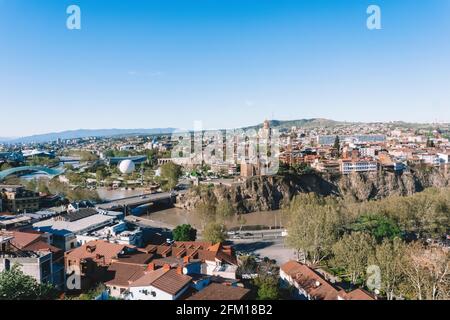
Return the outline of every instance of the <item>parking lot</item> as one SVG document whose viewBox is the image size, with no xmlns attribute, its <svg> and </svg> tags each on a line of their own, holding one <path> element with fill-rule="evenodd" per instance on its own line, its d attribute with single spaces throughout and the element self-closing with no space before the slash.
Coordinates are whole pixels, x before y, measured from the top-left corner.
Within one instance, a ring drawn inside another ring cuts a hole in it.
<svg viewBox="0 0 450 320">
<path fill-rule="evenodd" d="M 274 239 L 261 240 L 255 239 L 234 239 L 230 241 L 233 245 L 236 252 L 244 254 L 252 254 L 260 258 L 268 257 L 268 258 L 276 260 L 277 264 L 281 265 L 288 261 L 292 259 L 296 260 L 296 253 L 293 249 L 286 246 L 284 242 L 284 238 L 280 237 Z"/>
</svg>

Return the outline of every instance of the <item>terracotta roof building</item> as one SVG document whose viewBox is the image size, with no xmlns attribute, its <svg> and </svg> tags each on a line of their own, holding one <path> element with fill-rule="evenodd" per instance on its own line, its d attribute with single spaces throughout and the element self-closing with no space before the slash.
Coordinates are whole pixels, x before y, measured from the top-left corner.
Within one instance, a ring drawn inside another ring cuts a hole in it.
<svg viewBox="0 0 450 320">
<path fill-rule="evenodd" d="M 362 289 L 357 289 L 350 292 L 346 292 L 341 288 L 336 287 L 323 278 L 321 275 L 311 268 L 301 263 L 292 260 L 280 266 L 280 277 L 284 283 L 294 286 L 298 290 L 297 294 L 299 298 L 310 300 L 374 300 L 374 297 Z"/>
<path fill-rule="evenodd" d="M 71 275 L 74 271 L 79 273 L 81 277 L 81 289 L 88 288 L 93 283 L 107 279 L 107 269 L 114 261 L 122 256 L 125 256 L 137 251 L 135 247 L 121 244 L 116 244 L 101 240 L 94 240 L 96 241 L 91 241 L 75 249 L 66 252 L 64 256 L 66 272 Z"/>
<path fill-rule="evenodd" d="M 237 260 L 231 246 L 227 246 L 220 243 L 202 242 L 192 241 L 194 242 L 175 242 L 170 245 L 150 245 L 145 248 L 145 251 L 156 255 L 154 262 L 157 265 L 169 264 L 174 267 L 184 265 L 188 262 L 195 261 L 200 261 L 202 264 L 202 269 L 200 273 L 209 275 L 220 276 L 225 278 L 236 279 Z"/>
<path fill-rule="evenodd" d="M 177 300 L 183 293 L 189 289 L 192 278 L 189 276 L 183 274 L 181 268 L 174 269 L 167 265 L 162 268 L 155 270 L 146 270 L 142 276 L 130 283 L 128 292 L 125 295 L 125 299 L 136 300 Z"/>
<path fill-rule="evenodd" d="M 194 294 L 186 300 L 244 300 L 248 297 L 250 290 L 244 288 L 216 283 L 210 283 L 207 287 L 200 291 Z"/>
</svg>

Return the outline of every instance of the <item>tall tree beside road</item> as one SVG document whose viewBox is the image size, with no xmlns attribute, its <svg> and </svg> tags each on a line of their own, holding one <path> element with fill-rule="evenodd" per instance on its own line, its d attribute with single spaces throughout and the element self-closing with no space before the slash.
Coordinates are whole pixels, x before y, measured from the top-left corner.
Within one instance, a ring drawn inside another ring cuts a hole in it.
<svg viewBox="0 0 450 320">
<path fill-rule="evenodd" d="M 216 207 L 216 217 L 218 221 L 223 222 L 224 222 L 231 218 L 235 212 L 235 211 L 231 203 L 228 199 L 224 199 L 224 200 L 219 201 Z"/>
<path fill-rule="evenodd" d="M 202 235 L 205 240 L 213 243 L 217 243 L 225 241 L 227 236 L 225 227 L 221 224 L 217 223 L 209 223 L 205 228 Z"/>
<path fill-rule="evenodd" d="M 373 260 L 373 264 L 379 267 L 381 279 L 381 291 L 385 294 L 387 299 L 391 300 L 400 295 L 401 286 L 404 279 L 404 275 L 402 267 L 405 262 L 404 254 L 405 255 L 406 246 L 402 240 L 398 238 L 392 240 L 385 238 L 382 243 L 376 246 Z"/>
<path fill-rule="evenodd" d="M 442 247 L 427 247 L 419 242 L 415 242 L 408 245 L 406 252 L 406 262 L 403 266 L 403 272 L 405 273 L 406 281 L 404 288 L 404 295 L 411 299 L 424 300 L 445 300 L 450 298 L 450 252 Z"/>
<path fill-rule="evenodd" d="M 207 224 L 213 222 L 215 222 L 216 214 L 216 208 L 211 202 L 207 201 L 201 201 L 201 202 L 196 203 L 194 211 L 200 220 L 202 225 L 203 230 Z"/>
<path fill-rule="evenodd" d="M 302 256 L 304 264 L 308 261 L 315 265 L 330 255 L 332 244 L 336 241 L 341 224 L 341 216 L 340 207 L 334 199 L 320 197 L 312 193 L 308 194 L 302 194 L 294 198 L 286 209 L 284 213 L 288 222 L 287 227 L 288 234 L 287 243 L 297 250 L 298 254 Z"/>
<path fill-rule="evenodd" d="M 178 165 L 172 162 L 169 162 L 164 164 L 160 166 L 161 172 L 161 177 L 163 181 L 164 179 L 164 188 L 167 190 L 172 190 L 177 186 L 179 178 L 181 177 L 182 173 L 181 166 Z"/>
<path fill-rule="evenodd" d="M 373 255 L 375 240 L 368 234 L 361 232 L 352 232 L 354 233 L 344 235 L 340 240 L 333 245 L 333 253 L 334 257 L 332 263 L 338 268 L 343 268 L 345 271 L 345 275 L 349 277 L 350 281 L 354 284 L 365 281 L 364 277 L 369 264 L 369 260 Z"/>
</svg>

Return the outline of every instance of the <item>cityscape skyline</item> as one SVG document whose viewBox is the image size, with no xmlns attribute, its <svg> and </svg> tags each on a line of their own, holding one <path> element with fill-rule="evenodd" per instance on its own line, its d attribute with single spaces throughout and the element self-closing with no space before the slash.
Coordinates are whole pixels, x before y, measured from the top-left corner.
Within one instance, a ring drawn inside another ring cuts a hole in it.
<svg viewBox="0 0 450 320">
<path fill-rule="evenodd" d="M 0 136 L 0 143 L 14 143 L 49 142 L 58 139 L 66 140 L 90 137 L 110 137 L 115 136 L 120 137 L 134 134 L 145 135 L 173 134 L 175 132 L 182 132 L 185 130 L 193 131 L 206 130 L 227 130 L 251 128 L 257 126 L 262 126 L 263 122 L 256 122 L 246 126 L 238 127 L 225 127 L 215 128 L 203 127 L 202 123 L 195 123 L 190 127 L 177 128 L 173 127 L 149 128 L 81 128 L 78 129 L 39 133 L 26 136 Z M 400 120 L 364 122 L 356 121 L 337 121 L 333 119 L 317 118 L 309 119 L 288 119 L 284 120 L 274 119 L 266 119 L 264 120 L 279 122 L 285 126 L 285 123 L 300 121 L 322 121 L 344 125 L 353 124 L 393 124 L 398 123 L 400 127 L 402 124 L 439 126 L 440 125 L 450 126 L 450 122 L 405 122 Z"/>
<path fill-rule="evenodd" d="M 450 60 L 450 4 L 445 1 L 376 1 L 382 12 L 382 30 L 366 29 L 367 7 L 374 1 L 253 1 L 151 1 L 128 6 L 118 1 L 75 1 L 81 9 L 82 30 L 68 30 L 65 25 L 67 17 L 66 9 L 73 1 L 5 1 L 0 1 L 0 87 L 0 103 L 7 119 L 0 128 L 0 137 L 18 137 L 69 130 L 117 128 L 190 128 L 196 119 L 202 121 L 205 129 L 243 127 L 269 119 L 285 120 L 319 118 L 357 122 L 378 122 L 399 121 L 429 123 L 450 121 L 449 92 Z"/>
</svg>

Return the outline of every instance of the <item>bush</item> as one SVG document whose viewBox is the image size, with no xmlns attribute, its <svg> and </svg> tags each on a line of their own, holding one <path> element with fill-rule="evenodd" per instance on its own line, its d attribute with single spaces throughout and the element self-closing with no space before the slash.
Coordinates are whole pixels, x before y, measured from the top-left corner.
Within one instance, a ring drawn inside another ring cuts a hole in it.
<svg viewBox="0 0 450 320">
<path fill-rule="evenodd" d="M 190 225 L 188 224 L 178 225 L 173 231 L 172 233 L 174 241 L 195 241 L 197 236 L 197 230 Z"/>
</svg>

